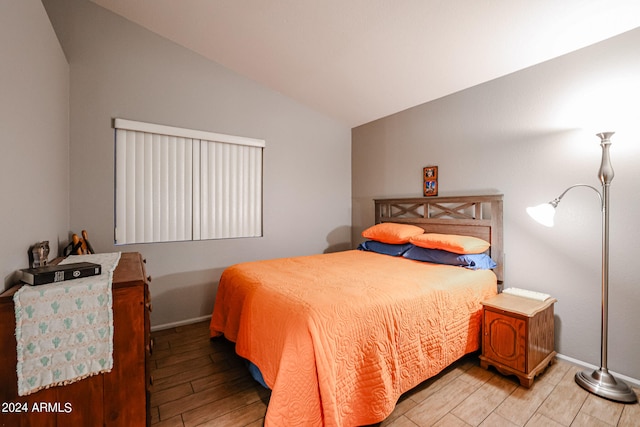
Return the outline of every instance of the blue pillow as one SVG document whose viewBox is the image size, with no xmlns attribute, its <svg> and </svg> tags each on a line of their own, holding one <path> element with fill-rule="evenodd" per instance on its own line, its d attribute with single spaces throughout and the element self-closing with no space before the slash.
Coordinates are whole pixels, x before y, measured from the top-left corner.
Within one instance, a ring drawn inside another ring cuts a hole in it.
<svg viewBox="0 0 640 427">
<path fill-rule="evenodd" d="M 443 264 L 455 266 L 459 266 L 475 270 L 482 269 L 494 269 L 497 265 L 487 254 L 459 254 L 437 249 L 429 249 L 416 246 L 413 246 L 403 254 L 403 257 L 414 260 L 439 264 Z"/>
<path fill-rule="evenodd" d="M 408 250 L 415 246 L 409 243 L 401 244 L 391 244 L 379 242 L 377 241 L 369 240 L 360 244 L 358 247 L 359 250 L 369 251 L 392 256 L 401 256 Z"/>
</svg>

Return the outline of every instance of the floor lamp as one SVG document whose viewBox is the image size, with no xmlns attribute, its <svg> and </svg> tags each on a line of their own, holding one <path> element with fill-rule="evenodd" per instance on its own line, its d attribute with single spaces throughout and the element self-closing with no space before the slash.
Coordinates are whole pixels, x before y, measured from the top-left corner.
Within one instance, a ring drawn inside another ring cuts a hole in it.
<svg viewBox="0 0 640 427">
<path fill-rule="evenodd" d="M 586 371 L 578 372 L 575 376 L 575 382 L 591 393 L 614 401 L 626 403 L 635 403 L 638 399 L 633 390 L 625 383 L 615 378 L 607 369 L 607 360 L 608 306 L 609 251 L 609 188 L 614 175 L 609 155 L 610 138 L 614 132 L 604 132 L 596 135 L 601 139 L 602 159 L 598 175 L 602 185 L 602 192 L 592 186 L 584 184 L 574 185 L 568 188 L 558 197 L 549 203 L 527 208 L 528 214 L 534 219 L 542 224 L 550 227 L 553 226 L 553 217 L 555 209 L 565 194 L 574 187 L 587 187 L 593 189 L 598 195 L 601 201 L 602 217 L 602 310 L 601 333 L 601 367 L 592 372 Z"/>
</svg>

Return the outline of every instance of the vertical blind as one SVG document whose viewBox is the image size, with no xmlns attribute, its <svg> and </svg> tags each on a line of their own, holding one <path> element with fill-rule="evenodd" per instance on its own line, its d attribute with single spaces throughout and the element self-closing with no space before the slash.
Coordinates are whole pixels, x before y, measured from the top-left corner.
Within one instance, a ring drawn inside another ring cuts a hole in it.
<svg viewBox="0 0 640 427">
<path fill-rule="evenodd" d="M 115 119 L 115 243 L 122 244 L 247 237 L 262 236 L 262 152 L 266 142 L 262 140 L 186 129 L 120 119 Z"/>
</svg>

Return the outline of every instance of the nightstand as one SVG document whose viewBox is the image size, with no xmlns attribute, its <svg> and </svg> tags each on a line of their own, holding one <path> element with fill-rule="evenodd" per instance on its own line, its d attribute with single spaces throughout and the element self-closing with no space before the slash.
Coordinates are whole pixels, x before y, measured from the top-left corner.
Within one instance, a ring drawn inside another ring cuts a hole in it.
<svg viewBox="0 0 640 427">
<path fill-rule="evenodd" d="M 518 377 L 522 386 L 529 388 L 532 384 L 534 378 L 553 362 L 556 354 L 554 347 L 554 303 L 558 300 L 551 298 L 543 301 L 503 293 L 482 302 L 483 308 L 483 316 L 482 327 L 483 335 L 482 344 L 481 367 L 487 369 L 489 365 L 493 366 L 504 375 L 514 375 Z"/>
</svg>

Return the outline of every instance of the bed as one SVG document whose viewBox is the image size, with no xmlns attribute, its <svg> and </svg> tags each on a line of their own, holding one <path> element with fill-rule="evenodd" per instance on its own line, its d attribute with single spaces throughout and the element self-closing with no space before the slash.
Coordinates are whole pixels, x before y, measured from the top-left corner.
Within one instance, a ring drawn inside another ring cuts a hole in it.
<svg viewBox="0 0 640 427">
<path fill-rule="evenodd" d="M 375 200 L 375 224 L 392 227 L 419 226 L 421 237 L 445 235 L 454 238 L 463 236 L 490 243 L 490 247 L 480 255 L 494 259 L 493 269 L 475 269 L 429 262 L 368 250 L 359 250 L 243 263 L 226 268 L 221 278 L 210 325 L 211 337 L 223 336 L 236 343 L 236 352 L 257 368 L 265 383 L 272 391 L 265 419 L 266 426 L 354 426 L 372 424 L 383 420 L 392 412 L 400 395 L 433 376 L 464 355 L 478 350 L 480 345 L 481 301 L 496 294 L 503 277 L 502 195 L 436 197 Z"/>
</svg>

